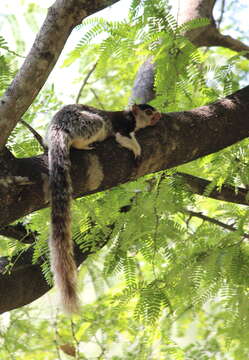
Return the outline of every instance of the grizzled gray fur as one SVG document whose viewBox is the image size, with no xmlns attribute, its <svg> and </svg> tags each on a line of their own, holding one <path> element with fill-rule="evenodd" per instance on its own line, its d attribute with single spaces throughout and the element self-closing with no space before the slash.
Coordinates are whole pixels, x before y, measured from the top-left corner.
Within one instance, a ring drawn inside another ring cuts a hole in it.
<svg viewBox="0 0 249 360">
<path fill-rule="evenodd" d="M 142 128 L 155 125 L 160 118 L 160 114 L 156 109 L 146 104 L 132 105 L 131 110 L 123 111 L 109 112 L 82 105 L 68 105 L 64 107 L 54 115 L 48 128 L 47 136 L 49 167 L 49 180 L 51 196 L 51 233 L 49 242 L 51 257 L 51 264 L 55 285 L 59 290 L 62 306 L 67 313 L 79 312 L 79 301 L 77 293 L 77 270 L 73 254 L 73 245 L 71 231 L 71 222 L 70 205 L 72 197 L 72 187 L 70 175 L 70 146 L 79 149 L 92 149 L 91 144 L 97 141 L 102 141 L 111 136 L 114 136 L 117 142 L 121 145 L 133 151 L 135 158 L 141 155 L 141 148 L 135 136 L 135 132 Z"/>
</svg>

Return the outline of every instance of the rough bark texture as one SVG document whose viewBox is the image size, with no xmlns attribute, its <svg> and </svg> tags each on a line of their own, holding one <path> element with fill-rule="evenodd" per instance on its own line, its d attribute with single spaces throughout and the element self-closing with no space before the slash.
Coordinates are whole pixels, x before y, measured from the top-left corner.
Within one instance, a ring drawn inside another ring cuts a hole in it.
<svg viewBox="0 0 249 360">
<path fill-rule="evenodd" d="M 11 269 L 11 273 L 4 273 L 0 275 L 0 314 L 7 311 L 23 306 L 32 302 L 40 297 L 50 290 L 51 288 L 46 281 L 42 273 L 40 265 L 42 264 L 42 259 L 37 265 L 32 265 L 33 249 L 29 248 L 26 252 L 24 252 L 20 258 L 18 255 L 17 259 L 13 259 L 14 266 Z M 83 252 L 77 247 L 75 247 L 75 256 L 76 264 L 79 265 L 91 254 L 91 250 L 86 250 Z M 4 270 L 4 269 L 9 263 L 8 259 L 5 257 L 0 257 L 0 272 Z M 99 248 L 103 247 L 108 239 L 105 239 L 99 246 Z"/>
<path fill-rule="evenodd" d="M 201 18 L 208 18 L 210 21 L 210 25 L 197 29 L 191 30 L 186 34 L 190 40 L 200 46 L 198 41 L 201 41 L 196 39 L 202 39 L 206 37 L 206 35 L 212 27 L 215 27 L 215 22 L 213 16 L 213 8 L 215 4 L 216 0 L 189 0 L 187 1 L 181 0 L 179 1 L 177 21 L 179 25 L 180 25 L 194 19 Z"/>
<path fill-rule="evenodd" d="M 118 146 L 116 142 L 112 139 L 96 145 L 96 151 L 82 151 L 72 150 L 72 175 L 74 187 L 74 195 L 77 197 L 104 190 L 135 179 L 146 174 L 173 167 L 188 162 L 226 147 L 248 136 L 249 132 L 249 86 L 236 93 L 207 106 L 184 112 L 164 114 L 158 125 L 153 128 L 142 129 L 138 134 L 138 139 L 143 149 L 143 156 L 140 165 L 134 163 L 132 152 Z M 47 165 L 47 154 L 25 159 L 11 159 L 11 167 L 7 177 L 0 179 L 3 185 L 0 189 L 1 202 L 0 207 L 1 218 L 0 225 L 4 226 L 29 213 L 48 206 Z"/>
<path fill-rule="evenodd" d="M 90 1 L 82 0 L 57 0 L 49 9 L 45 20 L 39 32 L 31 49 L 22 66 L 4 95 L 0 100 L 0 150 L 5 145 L 10 134 L 17 122 L 29 107 L 37 95 L 44 84 L 57 61 L 73 28 L 80 23 L 86 17 L 118 1 L 116 0 L 94 0 Z"/>
</svg>

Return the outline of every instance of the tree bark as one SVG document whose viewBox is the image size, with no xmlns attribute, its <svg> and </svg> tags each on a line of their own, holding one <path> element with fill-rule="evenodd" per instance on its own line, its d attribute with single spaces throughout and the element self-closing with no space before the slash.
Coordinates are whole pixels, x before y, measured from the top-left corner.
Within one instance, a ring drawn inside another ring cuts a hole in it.
<svg viewBox="0 0 249 360">
<path fill-rule="evenodd" d="M 93 0 L 89 1 L 83 0 L 57 0 L 49 9 L 45 20 L 37 36 L 33 45 L 22 66 L 4 95 L 0 100 L 0 150 L 5 145 L 10 134 L 16 125 L 18 121 L 32 103 L 44 84 L 57 61 L 64 47 L 66 42 L 74 27 L 81 23 L 84 18 L 118 1 L 119 0 Z"/>
<path fill-rule="evenodd" d="M 168 169 L 218 151 L 247 137 L 249 133 L 249 123 L 248 119 L 249 109 L 249 86 L 231 95 L 212 104 L 189 111 L 163 114 L 162 119 L 156 126 L 139 131 L 137 138 L 142 146 L 143 152 L 140 164 L 134 162 L 133 154 L 129 150 L 119 147 L 113 138 L 98 144 L 94 151 L 71 151 L 72 167 L 72 176 L 74 192 L 74 197 L 79 197 L 111 188 L 120 184 L 134 180 L 144 175 L 158 171 Z M 19 159 L 12 158 L 7 177 L 0 178 L 0 195 L 1 199 L 0 208 L 0 226 L 4 226 L 34 211 L 48 206 L 48 183 L 47 154 L 34 157 Z"/>
<path fill-rule="evenodd" d="M 184 186 L 192 193 L 205 196 L 213 199 L 222 201 L 231 202 L 237 204 L 245 205 L 249 206 L 248 191 L 246 188 L 229 186 L 225 184 L 219 189 L 215 186 L 207 193 L 207 188 L 211 185 L 211 181 L 204 179 L 189 174 L 178 172 L 174 175 L 178 177 L 182 180 Z"/>
<path fill-rule="evenodd" d="M 230 36 L 221 34 L 217 27 L 213 15 L 213 10 L 216 0 L 179 0 L 177 12 L 177 21 L 179 25 L 198 18 L 207 18 L 211 21 L 209 25 L 188 31 L 184 34 L 196 47 L 200 47 L 204 46 L 208 47 L 217 46 L 222 46 L 238 52 L 247 51 L 244 56 L 249 59 L 249 46 L 245 44 L 241 41 L 233 38 Z M 141 66 L 137 74 L 132 91 L 130 102 L 131 103 L 138 101 L 141 103 L 145 103 L 153 100 L 155 96 L 154 85 L 155 64 L 153 62 L 153 58 L 150 58 Z"/>
<path fill-rule="evenodd" d="M 9 266 L 9 260 L 5 257 L 0 257 L 0 314 L 28 304 L 34 301 L 49 291 L 51 288 L 45 279 L 41 269 L 42 259 L 39 263 L 35 264 L 32 263 L 33 253 L 33 248 L 30 248 L 21 255 L 16 258 L 12 259 L 12 264 L 15 264 L 11 268 L 11 273 L 5 272 L 6 266 Z M 92 252 L 90 249 L 82 251 L 79 247 L 75 247 L 75 260 L 78 267 Z M 104 239 L 104 241 L 99 244 L 99 248 L 103 247 L 108 240 L 109 239 Z"/>
</svg>

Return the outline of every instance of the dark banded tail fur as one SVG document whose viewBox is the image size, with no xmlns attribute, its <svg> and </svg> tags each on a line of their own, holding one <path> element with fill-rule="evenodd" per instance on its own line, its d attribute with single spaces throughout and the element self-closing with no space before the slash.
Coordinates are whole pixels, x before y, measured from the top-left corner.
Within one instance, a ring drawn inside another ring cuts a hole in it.
<svg viewBox="0 0 249 360">
<path fill-rule="evenodd" d="M 60 301 L 64 310 L 68 313 L 78 312 L 79 308 L 79 300 L 77 294 L 77 270 L 73 254 L 73 242 L 71 239 L 71 222 L 70 209 L 72 190 L 70 172 L 70 160 L 69 156 L 70 140 L 70 136 L 62 130 L 52 126 L 49 135 L 52 140 L 50 143 L 48 158 L 49 158 L 49 171 L 51 198 L 51 233 L 49 242 L 51 258 L 51 266 L 54 278 L 55 285 L 59 290 Z"/>
</svg>

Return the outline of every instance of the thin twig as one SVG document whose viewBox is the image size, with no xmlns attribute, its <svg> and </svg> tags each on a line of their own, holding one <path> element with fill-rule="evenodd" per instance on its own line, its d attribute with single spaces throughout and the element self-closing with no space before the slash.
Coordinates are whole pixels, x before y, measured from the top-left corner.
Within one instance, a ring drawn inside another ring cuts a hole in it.
<svg viewBox="0 0 249 360">
<path fill-rule="evenodd" d="M 54 320 L 53 326 L 54 330 L 54 342 L 57 355 L 57 358 L 60 360 L 62 360 L 60 352 L 59 340 L 60 338 L 58 329 L 58 325 L 57 316 L 58 316 L 56 313 L 56 316 Z"/>
<path fill-rule="evenodd" d="M 96 335 L 96 333 L 94 336 L 96 344 L 100 347 L 101 351 L 100 356 L 99 354 L 98 359 L 103 359 L 104 353 L 105 355 L 106 349 L 104 345 L 103 347 L 103 345 L 98 339 Z"/>
<path fill-rule="evenodd" d="M 185 208 L 184 212 L 194 217 L 197 217 L 205 221 L 207 221 L 225 229 L 234 232 L 236 232 L 238 229 L 232 225 L 227 224 L 220 221 L 216 219 L 214 219 L 203 214 L 199 212 L 196 212 L 186 209 Z M 249 238 L 249 234 L 243 232 L 242 235 L 245 238 Z"/>
<path fill-rule="evenodd" d="M 86 85 L 89 78 L 94 71 L 97 65 L 97 61 L 90 70 L 86 76 L 83 82 L 78 94 L 76 98 L 76 104 L 78 104 L 83 90 L 85 86 Z"/>
<path fill-rule="evenodd" d="M 225 0 L 222 0 L 221 7 L 221 11 L 219 19 L 217 21 L 217 28 L 220 29 L 220 26 L 223 19 L 225 8 Z"/>
<path fill-rule="evenodd" d="M 195 307 L 193 306 L 195 305 L 191 304 L 185 308 L 180 314 L 176 316 L 174 320 L 173 320 L 171 324 L 175 323 L 177 321 L 183 316 L 184 316 L 186 312 L 187 312 L 193 308 Z"/>
<path fill-rule="evenodd" d="M 99 105 L 101 108 L 101 109 L 105 110 L 105 108 L 99 97 L 93 88 L 90 88 L 91 92 L 92 92 L 96 99 L 99 104 Z"/>
<path fill-rule="evenodd" d="M 25 58 L 25 56 L 19 54 L 12 50 L 7 47 L 4 46 L 0 48 L 4 50 L 5 50 L 9 53 L 14 55 L 18 57 Z"/>
<path fill-rule="evenodd" d="M 79 360 L 79 341 L 77 339 L 75 331 L 75 325 L 73 321 L 71 319 L 71 326 L 72 336 L 74 341 L 75 349 L 75 359 L 78 360 Z"/>
<path fill-rule="evenodd" d="M 38 132 L 22 119 L 20 121 L 23 125 L 29 129 L 29 130 L 34 136 L 38 142 L 45 151 L 47 151 L 47 147 L 42 137 Z"/>
</svg>

